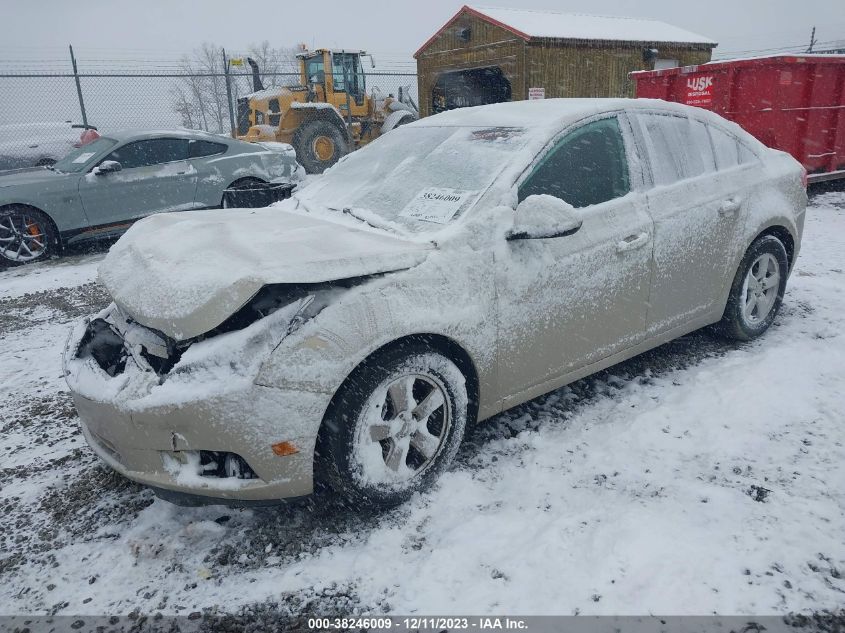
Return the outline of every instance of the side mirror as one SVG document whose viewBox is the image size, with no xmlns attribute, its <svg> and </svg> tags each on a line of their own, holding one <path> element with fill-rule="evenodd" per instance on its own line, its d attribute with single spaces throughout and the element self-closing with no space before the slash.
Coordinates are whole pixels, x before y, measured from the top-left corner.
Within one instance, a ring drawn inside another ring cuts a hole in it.
<svg viewBox="0 0 845 633">
<path fill-rule="evenodd" d="M 118 172 L 122 170 L 122 166 L 119 162 L 110 160 L 106 160 L 101 163 L 92 170 L 95 175 L 104 175 L 109 173 Z"/>
<path fill-rule="evenodd" d="M 553 196 L 543 194 L 529 196 L 518 205 L 513 227 L 507 232 L 505 237 L 508 241 L 527 239 L 546 239 L 566 236 L 573 234 L 579 230 L 583 222 L 573 207 L 564 201 Z"/>
</svg>

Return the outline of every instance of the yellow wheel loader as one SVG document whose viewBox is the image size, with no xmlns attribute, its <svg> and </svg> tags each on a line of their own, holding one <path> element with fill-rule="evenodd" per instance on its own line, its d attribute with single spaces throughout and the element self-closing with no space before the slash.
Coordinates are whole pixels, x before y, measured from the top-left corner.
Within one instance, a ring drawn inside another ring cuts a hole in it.
<svg viewBox="0 0 845 633">
<path fill-rule="evenodd" d="M 271 141 L 289 143 L 295 148 L 298 160 L 309 173 L 320 173 L 337 162 L 342 156 L 398 126 L 419 118 L 418 110 L 407 89 L 400 88 L 398 98 L 391 95 L 383 98 L 376 89 L 368 96 L 361 60 L 368 55 L 363 51 L 319 49 L 298 54 L 301 85 L 263 88 L 257 64 L 251 59 L 247 60 L 252 69 L 254 92 L 238 99 L 238 139 L 252 142 Z"/>
</svg>

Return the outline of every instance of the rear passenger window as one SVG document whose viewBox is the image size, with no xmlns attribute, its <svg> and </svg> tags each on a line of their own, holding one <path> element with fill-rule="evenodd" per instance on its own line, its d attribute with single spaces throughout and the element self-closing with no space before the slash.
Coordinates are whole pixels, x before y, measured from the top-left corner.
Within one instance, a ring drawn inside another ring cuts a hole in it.
<svg viewBox="0 0 845 633">
<path fill-rule="evenodd" d="M 708 126 L 713 143 L 715 153 L 717 168 L 721 170 L 729 169 L 739 164 L 738 145 L 736 138 L 717 127 L 713 126 Z"/>
<path fill-rule="evenodd" d="M 672 149 L 682 141 L 675 126 L 669 126 L 675 118 L 667 115 L 657 115 L 641 114 L 636 117 L 640 124 L 650 161 L 654 185 L 666 185 L 676 182 L 684 177 L 680 159 Z"/>
<path fill-rule="evenodd" d="M 684 152 L 686 159 L 688 176 L 692 177 L 715 172 L 716 168 L 714 154 L 708 134 L 706 125 L 702 122 L 694 119 L 687 119 L 687 141 L 684 145 Z"/>
<path fill-rule="evenodd" d="M 201 140 L 191 140 L 189 146 L 189 158 L 199 158 L 224 153 L 228 147 L 225 144 Z"/>
<path fill-rule="evenodd" d="M 613 117 L 586 124 L 567 135 L 545 156 L 519 188 L 519 201 L 531 195 L 546 194 L 560 198 L 577 208 L 598 204 L 627 194 L 630 190 L 627 157 L 618 121 Z"/>
<path fill-rule="evenodd" d="M 655 185 L 668 185 L 683 179 L 714 172 L 716 167 L 710 140 L 708 136 L 706 127 L 702 122 L 684 117 L 666 114 L 638 114 L 636 118 L 639 122 L 652 168 L 652 174 Z"/>
</svg>

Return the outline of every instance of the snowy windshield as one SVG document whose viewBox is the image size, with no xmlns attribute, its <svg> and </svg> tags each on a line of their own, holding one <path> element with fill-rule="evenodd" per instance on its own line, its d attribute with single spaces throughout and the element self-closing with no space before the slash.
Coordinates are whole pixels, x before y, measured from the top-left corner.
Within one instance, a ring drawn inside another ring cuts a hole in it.
<svg viewBox="0 0 845 633">
<path fill-rule="evenodd" d="M 436 230 L 459 216 L 472 206 L 514 156 L 514 152 L 525 145 L 527 136 L 523 128 L 418 127 L 410 125 L 391 132 L 347 157 L 322 178 L 306 188 L 297 196 L 307 207 L 349 211 L 352 215 L 375 216 L 413 232 Z"/>
<path fill-rule="evenodd" d="M 80 147 L 74 149 L 64 157 L 55 163 L 54 168 L 58 171 L 69 173 L 81 172 L 98 156 L 104 151 L 115 145 L 117 141 L 105 137 L 101 137 Z"/>
</svg>

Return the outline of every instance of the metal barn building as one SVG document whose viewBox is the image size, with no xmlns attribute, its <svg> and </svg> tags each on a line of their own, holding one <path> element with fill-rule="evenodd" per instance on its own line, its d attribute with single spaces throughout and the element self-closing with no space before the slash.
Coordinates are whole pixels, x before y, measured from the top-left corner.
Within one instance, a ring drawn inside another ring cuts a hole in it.
<svg viewBox="0 0 845 633">
<path fill-rule="evenodd" d="M 716 42 L 705 37 L 656 20 L 576 14 L 543 11 L 464 6 L 416 52 L 421 116 L 425 116 L 453 108 L 527 98 L 633 96 L 633 85 L 627 75 L 632 71 L 702 64 L 709 61 Z"/>
</svg>

